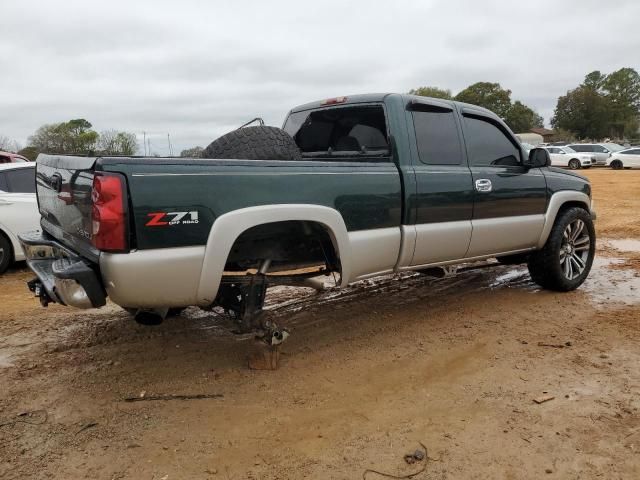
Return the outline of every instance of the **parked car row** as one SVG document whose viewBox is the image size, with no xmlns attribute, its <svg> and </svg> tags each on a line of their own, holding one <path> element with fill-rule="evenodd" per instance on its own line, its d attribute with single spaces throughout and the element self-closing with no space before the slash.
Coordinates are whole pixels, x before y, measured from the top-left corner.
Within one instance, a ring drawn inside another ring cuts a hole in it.
<svg viewBox="0 0 640 480">
<path fill-rule="evenodd" d="M 540 145 L 540 147 L 545 148 L 550 154 L 553 166 L 566 167 L 571 169 L 588 168 L 592 166 L 606 166 L 614 169 L 631 168 L 640 168 L 640 146 L 628 147 L 624 147 L 618 144 L 610 142 L 598 143 L 584 143 L 552 142 L 554 143 Z"/>
</svg>

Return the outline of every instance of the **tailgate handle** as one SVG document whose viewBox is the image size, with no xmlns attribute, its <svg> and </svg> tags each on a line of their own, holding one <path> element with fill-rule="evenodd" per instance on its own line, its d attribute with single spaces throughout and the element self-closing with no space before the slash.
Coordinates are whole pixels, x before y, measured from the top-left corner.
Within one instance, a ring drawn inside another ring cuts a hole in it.
<svg viewBox="0 0 640 480">
<path fill-rule="evenodd" d="M 54 173 L 51 178 L 50 184 L 52 189 L 53 189 L 58 193 L 60 193 L 62 189 L 62 178 L 60 174 L 58 173 Z"/>
</svg>

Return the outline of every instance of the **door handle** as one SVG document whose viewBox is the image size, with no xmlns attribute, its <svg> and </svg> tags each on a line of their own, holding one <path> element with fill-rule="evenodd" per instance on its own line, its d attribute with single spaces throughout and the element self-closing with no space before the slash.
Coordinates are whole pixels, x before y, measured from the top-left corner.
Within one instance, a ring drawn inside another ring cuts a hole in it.
<svg viewBox="0 0 640 480">
<path fill-rule="evenodd" d="M 492 182 L 488 179 L 479 179 L 475 181 L 475 187 L 476 191 L 484 193 L 487 193 L 492 191 Z"/>
<path fill-rule="evenodd" d="M 5 205 L 10 205 L 14 202 L 10 202 L 6 200 L 2 199 L 0 199 L 0 206 Z"/>
</svg>

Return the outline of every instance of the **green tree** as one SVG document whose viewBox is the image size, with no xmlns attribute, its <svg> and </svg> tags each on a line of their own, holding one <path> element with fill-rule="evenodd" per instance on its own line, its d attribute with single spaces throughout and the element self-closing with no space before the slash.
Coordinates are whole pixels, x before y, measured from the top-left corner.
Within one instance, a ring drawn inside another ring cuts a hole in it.
<svg viewBox="0 0 640 480">
<path fill-rule="evenodd" d="M 606 136 L 609 128 L 609 110 L 607 100 L 602 94 L 592 88 L 585 86 L 580 86 L 575 89 L 568 91 L 566 95 L 559 97 L 551 122 L 552 127 L 571 131 L 579 138 L 591 138 L 598 139 Z"/>
<path fill-rule="evenodd" d="M 442 89 L 438 87 L 428 86 L 427 86 L 409 90 L 409 94 L 414 95 L 436 98 L 451 100 L 453 97 L 450 89 Z"/>
<path fill-rule="evenodd" d="M 75 119 L 67 122 L 43 125 L 29 138 L 29 146 L 35 147 L 39 151 L 44 153 L 65 154 L 85 154 L 94 149 L 98 138 L 98 133 L 91 129 L 91 123 L 84 119 Z"/>
<path fill-rule="evenodd" d="M 182 150 L 180 154 L 180 157 L 187 158 L 200 158 L 204 149 L 200 146 L 196 146 L 188 149 Z"/>
<path fill-rule="evenodd" d="M 640 113 L 640 76 L 636 70 L 632 68 L 622 68 L 606 76 L 603 81 L 601 86 L 608 103 L 610 118 L 609 133 L 614 136 L 624 137 L 625 136 L 632 136 L 638 132 L 638 117 Z"/>
<path fill-rule="evenodd" d="M 601 72 L 596 70 L 586 75 L 584 81 L 582 85 L 588 88 L 590 88 L 596 91 L 600 91 L 607 77 L 607 76 L 602 74 Z"/>
<path fill-rule="evenodd" d="M 544 121 L 542 117 L 529 107 L 521 102 L 516 100 L 509 108 L 504 118 L 511 130 L 518 133 L 523 132 L 527 132 L 531 129 L 537 127 L 544 127 Z"/>
<path fill-rule="evenodd" d="M 38 149 L 32 146 L 28 146 L 18 151 L 17 153 L 25 157 L 31 161 L 35 161 L 40 152 L 39 153 Z"/>
<path fill-rule="evenodd" d="M 508 112 L 511 107 L 511 91 L 503 89 L 499 83 L 481 82 L 477 82 L 464 89 L 455 96 L 455 100 L 480 106 L 488 109 L 492 111 L 502 118 L 506 117 Z"/>
<path fill-rule="evenodd" d="M 609 74 L 604 74 L 599 71 L 593 71 L 586 75 L 583 83 L 577 88 L 568 92 L 558 100 L 552 124 L 556 128 L 563 128 L 572 132 L 581 138 L 602 138 L 608 136 L 623 138 L 636 136 L 638 130 L 640 111 L 640 76 L 637 71 L 632 68 L 623 68 Z"/>
<path fill-rule="evenodd" d="M 121 132 L 111 129 L 100 133 L 96 146 L 99 152 L 104 155 L 123 155 L 127 156 L 134 155 L 138 149 L 137 139 L 135 134 L 127 132 Z"/>
</svg>

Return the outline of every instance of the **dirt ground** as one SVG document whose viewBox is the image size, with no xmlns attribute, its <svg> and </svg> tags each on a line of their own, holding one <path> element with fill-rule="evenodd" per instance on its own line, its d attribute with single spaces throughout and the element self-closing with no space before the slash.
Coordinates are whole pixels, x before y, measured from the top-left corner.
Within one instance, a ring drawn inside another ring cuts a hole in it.
<svg viewBox="0 0 640 480">
<path fill-rule="evenodd" d="M 22 265 L 0 278 L 0 479 L 49 478 L 72 479 L 381 479 L 367 468 L 399 476 L 425 470 L 413 479 L 640 478 L 640 171 L 591 170 L 585 173 L 593 182 L 598 217 L 599 253 L 590 278 L 580 290 L 564 294 L 541 291 L 531 283 L 525 268 L 498 266 L 437 281 L 415 274 L 363 282 L 346 290 L 317 293 L 306 289 L 279 288 L 269 292 L 271 315 L 291 330 L 278 371 L 250 371 L 244 364 L 253 339 L 231 335 L 225 315 L 192 309 L 156 327 L 141 327 L 115 305 L 91 312 L 51 306 L 43 310 L 23 285 L 32 276 Z M 222 395 L 215 398 L 126 402 L 124 398 L 143 395 L 147 398 L 156 395 Z M 407 466 L 402 456 L 423 447 L 428 449 L 428 459 Z M 553 399 L 537 405 L 533 399 L 552 395 Z"/>
</svg>

